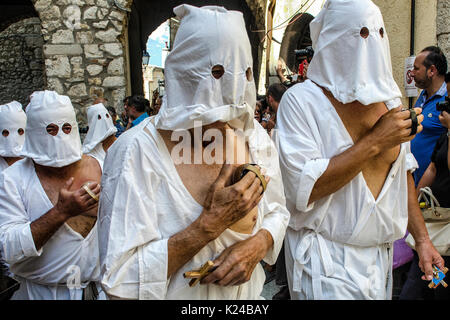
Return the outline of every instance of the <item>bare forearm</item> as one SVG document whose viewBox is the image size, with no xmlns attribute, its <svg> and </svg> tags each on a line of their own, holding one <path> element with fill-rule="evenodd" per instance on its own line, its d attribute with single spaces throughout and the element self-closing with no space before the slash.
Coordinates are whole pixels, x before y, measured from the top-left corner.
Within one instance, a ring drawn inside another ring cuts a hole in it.
<svg viewBox="0 0 450 320">
<path fill-rule="evenodd" d="M 39 250 L 53 235 L 61 226 L 68 218 L 68 217 L 58 212 L 55 207 L 50 210 L 39 218 L 31 223 L 30 227 L 36 249 Z"/>
<path fill-rule="evenodd" d="M 408 230 L 412 235 L 416 243 L 422 242 L 430 239 L 425 225 L 422 213 L 419 207 L 415 190 L 414 180 L 413 179 L 412 174 L 408 172 L 408 178 L 407 176 L 408 184 L 408 227 L 407 225 Z"/>
<path fill-rule="evenodd" d="M 212 240 L 216 237 L 216 235 L 205 230 L 199 218 L 187 228 L 177 233 L 168 240 L 168 265 L 167 278 L 168 278 L 185 264 Z"/>
<path fill-rule="evenodd" d="M 418 195 L 420 189 L 428 186 L 431 186 L 435 178 L 436 174 L 436 168 L 433 162 L 432 161 L 422 176 L 417 186 L 416 194 Z"/>
<path fill-rule="evenodd" d="M 360 140 L 350 148 L 346 150 L 342 153 L 330 159 L 329 165 L 326 170 L 316 182 L 310 196 L 308 204 L 312 203 L 321 198 L 334 193 L 351 181 L 358 173 L 362 171 L 364 164 L 378 153 L 378 151 L 371 142 L 369 137 Z"/>
</svg>

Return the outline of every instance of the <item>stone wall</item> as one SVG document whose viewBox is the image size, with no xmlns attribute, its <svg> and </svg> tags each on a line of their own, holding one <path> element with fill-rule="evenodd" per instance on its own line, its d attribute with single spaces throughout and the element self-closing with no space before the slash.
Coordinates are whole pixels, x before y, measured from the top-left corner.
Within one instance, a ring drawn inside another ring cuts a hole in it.
<svg viewBox="0 0 450 320">
<path fill-rule="evenodd" d="M 246 2 L 253 14 L 254 15 L 257 28 L 260 29 L 264 30 L 265 28 L 265 18 L 266 12 L 267 0 L 246 0 Z"/>
<path fill-rule="evenodd" d="M 45 85 L 44 66 L 43 51 L 42 53 L 43 39 L 41 33 L 41 24 L 39 18 L 28 18 L 13 24 L 0 33 L 0 104 L 4 104 L 16 99 L 25 106 L 29 101 L 29 97 L 32 92 L 36 90 L 42 90 Z"/>
<path fill-rule="evenodd" d="M 449 25 L 450 17 L 450 0 L 439 0 L 437 4 L 437 9 L 436 30 L 438 46 L 443 50 L 445 54 L 450 66 L 450 23 Z"/>
<path fill-rule="evenodd" d="M 111 105 L 121 110 L 122 106 L 121 102 L 125 96 L 126 79 L 125 42 L 124 34 L 126 29 L 127 17 L 127 12 L 119 8 L 127 5 L 127 0 L 34 0 L 35 8 L 41 20 L 44 43 L 44 54 L 48 89 L 56 91 L 69 96 L 77 112 L 77 117 L 82 127 L 86 122 L 85 108 L 91 105 L 96 97 L 106 97 Z"/>
<path fill-rule="evenodd" d="M 93 100 L 97 97 L 105 97 L 120 113 L 122 109 L 122 101 L 126 94 L 128 75 L 127 35 L 128 13 L 131 9 L 132 0 L 32 0 L 36 10 L 41 20 L 44 43 L 45 70 L 47 81 L 47 88 L 69 96 L 77 112 L 77 117 L 82 127 L 86 122 L 85 108 L 92 104 Z M 255 12 L 258 27 L 263 27 L 264 23 L 266 0 L 246 0 L 251 10 Z"/>
</svg>

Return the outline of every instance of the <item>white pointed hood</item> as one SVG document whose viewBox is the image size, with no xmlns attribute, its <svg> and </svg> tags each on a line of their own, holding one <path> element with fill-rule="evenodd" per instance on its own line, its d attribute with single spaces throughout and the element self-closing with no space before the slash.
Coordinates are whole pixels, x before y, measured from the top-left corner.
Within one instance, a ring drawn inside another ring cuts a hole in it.
<svg viewBox="0 0 450 320">
<path fill-rule="evenodd" d="M 329 90 L 337 100 L 345 104 L 356 100 L 365 105 L 377 102 L 383 102 L 396 99 L 401 97 L 401 93 L 393 78 L 389 44 L 388 38 L 381 13 L 378 7 L 371 0 L 328 0 L 321 11 L 310 23 L 311 38 L 314 51 L 314 55 L 307 72 L 307 77 L 317 84 Z M 369 34 L 367 38 L 363 38 L 360 34 L 363 27 L 368 28 Z"/>
<path fill-rule="evenodd" d="M 19 157 L 25 140 L 26 115 L 22 108 L 22 106 L 18 101 L 13 101 L 4 105 L 0 105 L 0 156 L 5 157 Z"/>
<path fill-rule="evenodd" d="M 256 99 L 256 91 L 253 76 L 249 81 L 245 73 L 248 69 L 252 70 L 253 63 L 250 43 L 248 38 L 242 13 L 237 11 L 228 11 L 222 7 L 208 6 L 200 8 L 188 5 L 180 5 L 174 9 L 174 13 L 181 19 L 172 51 L 167 57 L 165 71 L 166 91 L 161 108 L 155 119 L 156 128 L 170 130 L 194 128 L 194 121 L 201 121 L 203 126 L 218 121 L 227 122 L 233 127 L 245 130 L 253 128 L 253 116 Z M 214 78 L 211 72 L 215 65 L 223 66 L 225 73 L 220 79 Z"/>
<path fill-rule="evenodd" d="M 93 150 L 96 146 L 108 137 L 116 133 L 117 129 L 114 125 L 112 119 L 109 114 L 107 110 L 102 103 L 98 103 L 87 108 L 87 113 L 88 125 L 89 129 L 85 138 L 83 142 L 83 153 L 88 153 Z"/>
<path fill-rule="evenodd" d="M 56 167 L 62 167 L 73 163 L 81 159 L 82 155 L 81 148 L 81 144 L 75 112 L 70 100 L 67 96 L 60 95 L 54 91 L 37 91 L 32 94 L 29 105 L 26 107 L 27 120 L 25 144 L 20 155 L 31 158 L 37 163 L 45 166 Z M 57 125 L 58 129 L 57 134 L 53 136 L 47 132 L 47 126 L 51 124 Z M 70 132 L 64 132 L 63 125 L 70 125 Z"/>
</svg>

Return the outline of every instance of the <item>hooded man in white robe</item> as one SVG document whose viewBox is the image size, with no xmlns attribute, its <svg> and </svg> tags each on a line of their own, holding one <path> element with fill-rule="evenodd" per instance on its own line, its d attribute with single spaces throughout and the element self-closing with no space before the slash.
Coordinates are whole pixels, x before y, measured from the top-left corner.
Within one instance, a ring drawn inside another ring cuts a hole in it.
<svg viewBox="0 0 450 320">
<path fill-rule="evenodd" d="M 24 143 L 25 137 L 26 115 L 20 103 L 16 101 L 13 101 L 4 105 L 0 105 L 0 130 L 1 134 L 0 143 L 0 172 L 2 171 L 17 161 L 21 159 L 20 153 Z"/>
<path fill-rule="evenodd" d="M 21 159 L 20 153 L 23 146 L 25 137 L 26 115 L 20 103 L 16 101 L 13 101 L 4 105 L 0 105 L 0 130 L 1 134 L 0 139 L 0 173 L 5 169 Z M 9 295 L 16 286 L 16 282 L 10 278 L 9 267 L 4 261 L 0 251 L 0 282 L 0 291 L 4 291 L 8 288 L 11 288 Z"/>
<path fill-rule="evenodd" d="M 260 299 L 265 277 L 260 261 L 274 264 L 279 253 L 289 216 L 285 203 L 276 149 L 266 132 L 253 118 L 256 95 L 255 85 L 252 76 L 252 61 L 250 44 L 247 36 L 242 13 L 213 6 L 199 8 L 182 4 L 173 10 L 181 22 L 172 51 L 167 58 L 165 71 L 166 93 L 160 112 L 123 134 L 108 151 L 105 161 L 99 212 L 99 238 L 103 288 L 111 299 Z M 247 173 L 241 180 L 232 182 L 232 175 L 237 166 L 247 162 L 255 163 L 262 169 L 269 184 L 263 193 L 262 181 L 252 172 Z M 210 259 L 217 268 L 194 286 L 189 286 L 190 279 L 182 277 L 185 272 L 200 268 Z"/>
<path fill-rule="evenodd" d="M 103 163 L 107 151 L 117 138 L 115 136 L 117 129 L 114 125 L 111 117 L 108 111 L 102 103 L 97 103 L 87 108 L 87 116 L 89 129 L 83 142 L 82 149 L 84 154 L 91 155 Z"/>
<path fill-rule="evenodd" d="M 92 299 L 102 294 L 100 286 L 96 284 L 100 274 L 99 265 L 96 220 L 98 195 L 100 190 L 101 166 L 97 160 L 87 155 L 82 155 L 80 138 L 74 110 L 69 98 L 52 91 L 37 91 L 32 94 L 26 110 L 27 119 L 25 131 L 25 142 L 20 154 L 24 159 L 5 169 L 0 176 L 0 246 L 2 254 L 15 278 L 21 285 L 11 299 L 25 300 L 82 299 Z M 89 182 L 86 188 L 81 186 Z"/>
<path fill-rule="evenodd" d="M 402 109 L 400 90 L 393 79 L 388 38 L 379 8 L 369 0 L 328 0 L 321 11 L 310 24 L 312 44 L 315 53 L 307 72 L 308 80 L 289 89 L 284 95 L 279 106 L 276 136 L 288 208 L 291 214 L 285 242 L 286 262 L 291 299 L 390 299 L 392 291 L 392 243 L 403 236 L 407 228 L 417 241 L 422 271 L 426 274 L 421 278 L 431 280 L 433 264 L 443 268 L 443 260 L 431 243 L 418 205 L 411 173 L 418 166 L 410 151 L 409 141 L 414 138 L 411 111 Z M 414 108 L 418 120 L 417 133 L 422 130 L 420 108 Z"/>
</svg>

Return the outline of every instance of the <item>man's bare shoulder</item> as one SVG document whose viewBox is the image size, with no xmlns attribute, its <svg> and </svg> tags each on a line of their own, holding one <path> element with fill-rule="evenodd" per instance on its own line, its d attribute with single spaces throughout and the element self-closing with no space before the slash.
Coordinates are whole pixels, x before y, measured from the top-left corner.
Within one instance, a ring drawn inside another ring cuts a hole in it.
<svg viewBox="0 0 450 320">
<path fill-rule="evenodd" d="M 80 161 L 80 166 L 79 166 L 81 170 L 90 170 L 99 171 L 101 174 L 101 168 L 99 163 L 98 160 L 93 157 L 89 155 L 83 154 L 82 158 Z"/>
</svg>

